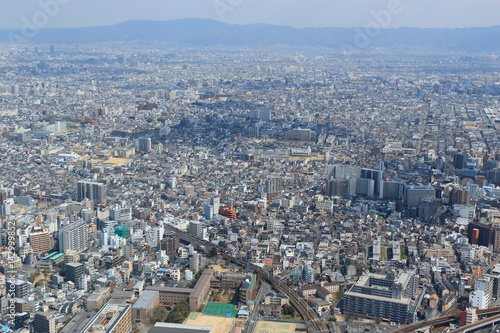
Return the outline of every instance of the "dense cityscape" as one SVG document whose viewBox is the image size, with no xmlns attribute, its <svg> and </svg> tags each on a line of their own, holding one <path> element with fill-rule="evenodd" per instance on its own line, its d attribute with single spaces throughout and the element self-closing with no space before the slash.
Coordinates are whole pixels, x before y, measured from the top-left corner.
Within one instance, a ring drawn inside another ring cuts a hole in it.
<svg viewBox="0 0 500 333">
<path fill-rule="evenodd" d="M 0 303 L 2 332 L 66 333 L 269 332 L 465 332 L 494 330 L 500 319 L 500 102 L 500 60 L 496 55 L 418 52 L 393 55 L 381 52 L 342 52 L 319 48 L 227 48 L 131 49 L 119 44 L 107 47 L 100 45 L 7 45 L 0 53 L 0 211 L 1 227 Z"/>
</svg>

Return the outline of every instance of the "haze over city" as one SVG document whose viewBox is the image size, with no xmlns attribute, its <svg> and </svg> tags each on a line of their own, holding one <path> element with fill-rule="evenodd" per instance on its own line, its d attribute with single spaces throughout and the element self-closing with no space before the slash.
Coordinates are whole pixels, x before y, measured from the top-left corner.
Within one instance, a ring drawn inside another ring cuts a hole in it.
<svg viewBox="0 0 500 333">
<path fill-rule="evenodd" d="M 46 28 L 87 27 L 109 25 L 132 20 L 170 20 L 188 18 L 209 18 L 232 24 L 248 24 L 263 23 L 296 27 L 363 27 L 371 18 L 370 14 L 396 4 L 403 9 L 393 18 L 387 28 L 401 27 L 442 28 L 486 27 L 500 25 L 500 3 L 495 0 L 354 0 L 228 0 L 104 0 L 65 0 L 56 2 L 61 4 L 60 14 L 52 18 Z M 29 18 L 43 6 L 53 0 L 29 0 L 17 1 L 1 0 L 0 5 L 0 28 L 17 29 L 22 25 L 22 17 Z"/>
<path fill-rule="evenodd" d="M 0 0 L 0 333 L 323 333 L 500 332 L 500 14 L 500 2 L 483 0 L 176 0 L 32 0 L 14 1 Z"/>
</svg>

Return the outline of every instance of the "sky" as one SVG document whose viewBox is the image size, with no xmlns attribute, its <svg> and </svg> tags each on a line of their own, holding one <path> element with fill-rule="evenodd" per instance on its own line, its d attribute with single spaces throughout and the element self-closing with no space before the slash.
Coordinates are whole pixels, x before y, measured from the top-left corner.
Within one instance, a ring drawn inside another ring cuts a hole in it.
<svg viewBox="0 0 500 333">
<path fill-rule="evenodd" d="M 13 29 L 20 29 L 32 24 L 39 28 L 59 28 L 109 25 L 132 20 L 170 20 L 188 18 L 208 18 L 231 24 L 241 24 L 264 23 L 297 27 L 363 27 L 378 20 L 384 28 L 406 27 L 439 28 L 486 27 L 500 25 L 500 0 L 0 0 L 0 28 Z"/>
</svg>

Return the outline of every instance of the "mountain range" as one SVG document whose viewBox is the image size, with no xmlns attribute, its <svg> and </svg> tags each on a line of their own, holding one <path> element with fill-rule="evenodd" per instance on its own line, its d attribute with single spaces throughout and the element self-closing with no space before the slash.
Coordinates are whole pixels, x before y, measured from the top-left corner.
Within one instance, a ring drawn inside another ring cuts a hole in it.
<svg viewBox="0 0 500 333">
<path fill-rule="evenodd" d="M 259 47 L 280 46 L 285 45 L 295 47 L 323 47 L 351 51 L 379 48 L 397 50 L 406 50 L 474 52 L 494 52 L 500 50 L 500 26 L 481 28 L 437 29 L 402 28 L 387 29 L 345 28 L 297 28 L 265 24 L 233 25 L 207 19 L 182 19 L 170 21 L 131 21 L 108 26 L 81 28 L 42 29 L 0 30 L 0 43 L 8 43 L 17 42 L 35 44 L 56 44 L 119 43 L 135 45 L 169 47 L 242 46 Z"/>
</svg>

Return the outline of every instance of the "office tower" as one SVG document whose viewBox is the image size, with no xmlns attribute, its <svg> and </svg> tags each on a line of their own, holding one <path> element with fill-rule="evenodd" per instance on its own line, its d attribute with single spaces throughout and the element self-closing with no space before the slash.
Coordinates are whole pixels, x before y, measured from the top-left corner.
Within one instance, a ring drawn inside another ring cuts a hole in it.
<svg viewBox="0 0 500 333">
<path fill-rule="evenodd" d="M 267 109 L 265 110 L 261 110 L 260 113 L 260 119 L 264 121 L 271 121 L 272 117 L 271 111 Z"/>
<path fill-rule="evenodd" d="M 487 180 L 498 186 L 499 184 L 500 186 L 500 168 L 495 168 L 493 169 L 488 171 L 487 174 Z"/>
<path fill-rule="evenodd" d="M 190 221 L 189 223 L 188 232 L 190 234 L 200 238 L 202 237 L 203 230 L 203 226 L 201 222 L 194 221 Z"/>
<path fill-rule="evenodd" d="M 214 215 L 214 210 L 215 212 L 214 206 L 209 204 L 205 204 L 204 207 L 204 215 L 205 219 L 209 220 L 213 219 Z"/>
<path fill-rule="evenodd" d="M 384 181 L 382 185 L 383 187 L 383 199 L 390 200 L 400 200 L 403 198 L 404 192 L 404 184 L 403 182 L 391 181 Z"/>
<path fill-rule="evenodd" d="M 29 241 L 31 245 L 34 254 L 37 254 L 50 251 L 53 247 L 52 238 L 47 227 L 42 229 L 35 230 L 35 231 L 29 235 Z"/>
<path fill-rule="evenodd" d="M 151 139 L 149 138 L 140 138 L 138 141 L 139 150 L 143 151 L 144 152 L 149 152 L 152 150 L 152 146 Z"/>
<path fill-rule="evenodd" d="M 416 207 L 423 198 L 435 198 L 436 194 L 436 190 L 432 187 L 428 186 L 409 186 L 405 188 L 405 202 L 408 207 Z"/>
<path fill-rule="evenodd" d="M 82 289 L 82 278 L 85 274 L 85 266 L 81 263 L 66 263 L 65 266 L 66 280 L 71 281 L 80 289 Z"/>
<path fill-rule="evenodd" d="M 471 221 L 468 226 L 468 238 L 470 243 L 488 247 L 491 245 L 494 251 L 500 251 L 500 226 L 498 223 L 485 221 Z"/>
<path fill-rule="evenodd" d="M 456 169 L 464 169 L 466 166 L 467 156 L 464 154 L 455 154 L 453 158 L 453 167 Z"/>
<path fill-rule="evenodd" d="M 81 252 L 85 250 L 88 246 L 88 237 L 87 226 L 86 222 L 82 220 L 83 221 L 75 222 L 63 226 L 59 231 L 59 252 L 64 253 L 67 249 L 76 251 Z"/>
<path fill-rule="evenodd" d="M 332 179 L 327 181 L 326 188 L 326 196 L 347 196 L 356 194 L 357 179 Z"/>
<path fill-rule="evenodd" d="M 392 321 L 409 324 L 416 320 L 415 302 L 411 299 L 415 296 L 418 286 L 418 279 L 412 273 L 401 272 L 396 275 L 392 274 L 365 274 L 353 285 L 349 291 L 345 293 L 344 302 L 344 313 L 352 315 L 373 317 L 374 318 L 385 318 Z"/>
<path fill-rule="evenodd" d="M 375 182 L 371 179 L 367 179 L 359 178 L 357 181 L 356 194 L 357 194 L 365 196 L 369 196 L 369 197 L 374 195 L 374 186 Z"/>
<path fill-rule="evenodd" d="M 56 333 L 56 327 L 55 318 L 53 314 L 48 312 L 39 312 L 41 313 L 36 313 L 33 322 L 33 327 L 34 333 Z"/>
<path fill-rule="evenodd" d="M 360 178 L 365 179 L 370 179 L 374 181 L 374 195 L 381 198 L 383 197 L 383 179 L 382 181 L 383 170 L 365 169 L 361 169 L 361 173 Z"/>
<path fill-rule="evenodd" d="M 213 197 L 212 199 L 211 197 L 210 203 L 213 207 L 214 214 L 218 214 L 219 213 L 220 205 L 220 198 L 218 197 Z"/>
<path fill-rule="evenodd" d="M 427 197 L 422 199 L 419 204 L 418 207 L 417 217 L 423 221 L 428 222 L 433 215 L 437 212 L 437 202 L 435 198 L 433 198 Z"/>
<path fill-rule="evenodd" d="M 102 204 L 106 202 L 106 188 L 104 184 L 96 182 L 84 181 L 77 181 L 77 201 L 82 201 L 85 199 L 93 200 L 92 201 L 97 204 Z"/>
<path fill-rule="evenodd" d="M 327 176 L 337 178 L 335 179 L 355 178 L 359 178 L 361 175 L 361 168 L 358 166 L 334 164 L 336 165 L 328 165 L 327 168 Z"/>
</svg>

